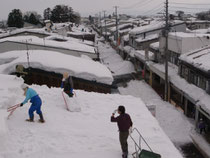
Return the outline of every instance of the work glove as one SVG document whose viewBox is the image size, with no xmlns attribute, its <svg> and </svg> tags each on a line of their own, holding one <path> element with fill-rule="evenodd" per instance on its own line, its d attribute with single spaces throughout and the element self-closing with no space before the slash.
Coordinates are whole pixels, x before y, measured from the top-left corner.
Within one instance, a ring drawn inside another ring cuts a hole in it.
<svg viewBox="0 0 210 158">
<path fill-rule="evenodd" d="M 112 114 L 114 115 L 118 110 L 116 110 L 118 109 L 114 110 Z"/>
<path fill-rule="evenodd" d="M 23 103 L 21 103 L 20 106 L 21 108 L 23 105 Z"/>
</svg>

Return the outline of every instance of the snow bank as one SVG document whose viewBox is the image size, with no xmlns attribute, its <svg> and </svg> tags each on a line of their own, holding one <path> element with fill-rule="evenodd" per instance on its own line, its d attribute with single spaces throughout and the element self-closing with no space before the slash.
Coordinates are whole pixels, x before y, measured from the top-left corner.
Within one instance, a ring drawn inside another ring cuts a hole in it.
<svg viewBox="0 0 210 158">
<path fill-rule="evenodd" d="M 127 61 L 123 60 L 121 56 L 112 48 L 111 47 L 104 44 L 100 42 L 99 43 L 99 47 L 98 45 L 100 55 L 100 59 L 102 60 L 104 65 L 105 65 L 112 71 L 113 75 L 114 76 L 127 74 L 131 74 L 131 73 L 135 72 L 133 64 L 129 61 Z"/>
<path fill-rule="evenodd" d="M 97 81 L 97 82 L 106 84 L 111 85 L 113 81 L 113 78 L 110 71 L 104 66 L 98 62 L 93 61 L 88 59 L 81 58 L 63 54 L 57 52 L 41 50 L 30 50 L 29 52 L 29 56 L 30 66 L 34 68 L 37 68 L 48 71 L 52 71 L 58 73 L 62 73 L 66 71 L 67 71 L 71 74 L 70 75 L 92 81 Z M 12 72 L 15 72 L 15 67 L 17 64 L 21 64 L 25 66 L 26 67 L 28 66 L 27 61 L 27 56 L 26 51 L 12 51 L 10 52 L 2 53 L 0 54 L 0 58 L 5 60 L 10 59 L 14 59 L 14 60 L 6 64 L 0 65 L 0 72 L 8 74 Z"/>
<path fill-rule="evenodd" d="M 8 131 L 6 124 L 6 118 L 7 114 L 6 110 L 0 109 L 0 123 L 1 127 L 0 130 L 0 142 L 2 141 L 2 137 L 3 139 L 4 137 Z"/>
</svg>

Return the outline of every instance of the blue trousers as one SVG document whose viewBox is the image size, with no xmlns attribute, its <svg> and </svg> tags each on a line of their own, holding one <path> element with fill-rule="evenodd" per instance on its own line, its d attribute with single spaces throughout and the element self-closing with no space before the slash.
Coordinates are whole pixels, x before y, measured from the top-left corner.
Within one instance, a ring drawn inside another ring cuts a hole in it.
<svg viewBox="0 0 210 158">
<path fill-rule="evenodd" d="M 34 114 L 33 114 L 35 110 L 37 114 L 42 114 L 41 107 L 42 103 L 41 98 L 37 95 L 33 97 L 32 97 L 30 101 L 32 103 L 30 107 L 28 113 L 29 111 L 29 115 L 30 119 L 33 119 L 34 118 Z"/>
</svg>

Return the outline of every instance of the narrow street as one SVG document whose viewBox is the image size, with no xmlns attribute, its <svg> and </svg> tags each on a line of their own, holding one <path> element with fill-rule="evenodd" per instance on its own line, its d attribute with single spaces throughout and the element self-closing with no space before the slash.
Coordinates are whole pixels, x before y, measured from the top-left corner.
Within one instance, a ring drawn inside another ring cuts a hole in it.
<svg viewBox="0 0 210 158">
<path fill-rule="evenodd" d="M 183 112 L 179 110 L 169 103 L 162 100 L 160 96 L 149 86 L 146 82 L 137 80 L 130 80 L 132 81 L 121 84 L 118 88 L 119 93 L 123 95 L 130 95 L 141 98 L 144 103 L 148 106 L 155 105 L 156 109 L 155 116 L 157 119 L 159 123 L 162 128 L 172 141 L 177 148 L 182 154 L 184 157 L 189 158 L 204 158 L 194 145 L 190 137 L 191 130 L 193 130 L 194 126 L 194 125 L 191 120 L 187 118 L 183 114 Z M 105 46 L 104 44 L 99 44 L 99 53 L 102 53 L 102 57 L 106 57 L 105 53 L 109 51 L 109 60 L 106 61 L 107 58 L 103 58 L 103 62 L 108 63 L 110 63 L 107 65 L 111 70 L 113 73 L 115 70 L 112 71 L 112 67 L 109 66 L 115 63 L 115 67 L 119 66 L 123 62 L 121 58 L 116 52 L 116 51 L 109 46 L 110 45 Z M 120 70 L 118 69 L 122 74 L 124 70 L 127 74 L 129 70 L 129 68 L 125 66 Z M 117 65 L 115 61 L 120 61 Z"/>
</svg>

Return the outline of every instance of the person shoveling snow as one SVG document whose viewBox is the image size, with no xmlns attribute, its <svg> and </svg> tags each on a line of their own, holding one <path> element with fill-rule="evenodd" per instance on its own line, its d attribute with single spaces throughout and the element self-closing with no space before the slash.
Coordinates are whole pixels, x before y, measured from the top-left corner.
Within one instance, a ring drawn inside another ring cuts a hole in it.
<svg viewBox="0 0 210 158">
<path fill-rule="evenodd" d="M 28 85 L 24 84 L 22 84 L 21 87 L 22 90 L 24 90 L 24 95 L 26 96 L 24 101 L 20 104 L 20 108 L 21 107 L 30 100 L 31 104 L 32 103 L 30 107 L 28 113 L 29 111 L 29 119 L 25 119 L 27 120 L 25 121 L 34 122 L 34 111 L 36 111 L 36 112 L 40 117 L 39 122 L 44 123 L 45 121 L 43 117 L 43 115 L 41 109 L 42 102 L 41 99 L 37 93 L 34 89 L 28 87 Z"/>
</svg>

